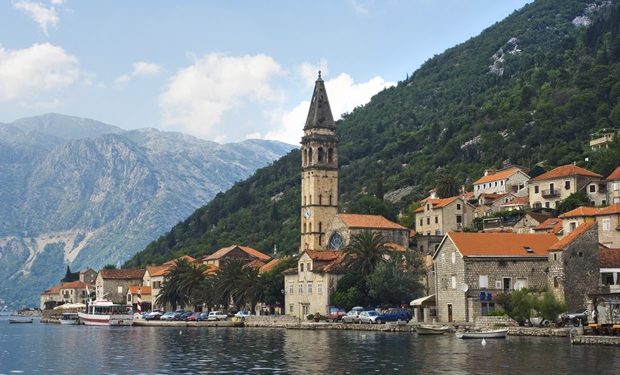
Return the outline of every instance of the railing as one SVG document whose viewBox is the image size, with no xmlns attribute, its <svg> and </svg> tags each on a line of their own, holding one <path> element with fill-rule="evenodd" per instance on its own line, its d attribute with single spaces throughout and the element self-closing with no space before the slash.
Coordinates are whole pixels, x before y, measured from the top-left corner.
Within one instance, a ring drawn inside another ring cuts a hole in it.
<svg viewBox="0 0 620 375">
<path fill-rule="evenodd" d="M 542 190 L 541 195 L 544 197 L 558 197 L 560 196 L 560 192 L 558 190 L 552 189 L 544 189 L 546 190 Z"/>
</svg>

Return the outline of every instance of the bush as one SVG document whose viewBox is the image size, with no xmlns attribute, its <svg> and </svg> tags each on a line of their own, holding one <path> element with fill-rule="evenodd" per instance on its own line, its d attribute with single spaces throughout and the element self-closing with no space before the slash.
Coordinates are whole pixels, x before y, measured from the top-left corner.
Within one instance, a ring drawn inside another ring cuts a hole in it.
<svg viewBox="0 0 620 375">
<path fill-rule="evenodd" d="M 487 316 L 506 316 L 508 315 L 505 311 L 501 310 L 494 310 L 487 314 Z"/>
<path fill-rule="evenodd" d="M 314 316 L 316 315 L 312 314 L 308 314 L 306 317 L 307 320 L 310 321 L 314 320 Z"/>
</svg>

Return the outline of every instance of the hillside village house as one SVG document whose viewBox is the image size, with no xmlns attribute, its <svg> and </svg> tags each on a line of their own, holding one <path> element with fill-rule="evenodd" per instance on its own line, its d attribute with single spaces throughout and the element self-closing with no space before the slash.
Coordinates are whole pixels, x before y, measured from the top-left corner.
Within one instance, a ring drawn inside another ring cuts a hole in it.
<svg viewBox="0 0 620 375">
<path fill-rule="evenodd" d="M 437 319 L 442 322 L 473 322 L 477 316 L 485 315 L 496 308 L 494 298 L 499 293 L 507 293 L 523 288 L 544 288 L 547 284 L 547 274 L 548 260 L 547 249 L 557 242 L 557 238 L 552 234 L 481 233 L 450 232 L 444 238 L 433 258 L 435 272 L 436 288 Z"/>
<path fill-rule="evenodd" d="M 538 227 L 543 222 L 550 218 L 550 216 L 541 213 L 537 213 L 529 211 L 524 213 L 524 214 L 512 227 L 513 232 L 518 233 L 532 233 L 532 228 Z"/>
<path fill-rule="evenodd" d="M 420 235 L 442 235 L 449 231 L 455 231 L 460 230 L 471 225 L 473 219 L 474 207 L 468 203 L 466 203 L 462 197 L 457 196 L 440 199 L 433 195 L 423 200 L 421 206 L 415 211 L 416 217 L 416 232 Z"/>
<path fill-rule="evenodd" d="M 219 268 L 222 262 L 227 259 L 243 259 L 249 261 L 259 260 L 265 262 L 271 259 L 271 257 L 261 252 L 250 247 L 237 245 L 233 245 L 218 250 L 212 254 L 203 258 L 203 263 L 210 266 Z"/>
<path fill-rule="evenodd" d="M 123 304 L 125 303 L 128 289 L 132 285 L 142 285 L 145 270 L 141 269 L 102 269 L 98 274 L 95 287 L 96 289 L 96 299 L 104 299 Z"/>
<path fill-rule="evenodd" d="M 482 194 L 495 194 L 516 193 L 525 188 L 530 177 L 520 168 L 516 167 L 510 167 L 497 171 L 489 170 L 485 170 L 484 176 L 474 182 L 474 195 L 477 197 Z"/>
<path fill-rule="evenodd" d="M 550 209 L 555 209 L 560 202 L 572 194 L 578 192 L 584 192 L 595 206 L 604 205 L 607 203 L 607 186 L 600 175 L 572 164 L 561 166 L 553 169 L 534 178 L 529 181 L 529 196 L 530 206 L 535 209 L 545 208 Z"/>
<path fill-rule="evenodd" d="M 601 287 L 602 285 L 607 293 L 620 293 L 620 249 L 616 248 L 611 248 L 601 247 L 599 251 L 600 272 L 601 278 Z"/>
<path fill-rule="evenodd" d="M 595 222 L 596 220 L 594 215 L 598 212 L 598 209 L 592 207 L 582 206 L 577 208 L 559 215 L 558 218 L 562 220 L 562 235 L 567 235 L 573 231 L 582 224 L 587 223 Z"/>
<path fill-rule="evenodd" d="M 609 204 L 620 204 L 620 167 L 618 167 L 606 178 L 607 184 L 607 193 L 608 195 L 607 200 Z"/>
<path fill-rule="evenodd" d="M 620 248 L 620 204 L 613 204 L 613 205 L 599 209 L 594 215 L 598 224 L 598 241 L 603 245 L 610 248 Z"/>
<path fill-rule="evenodd" d="M 170 271 L 173 266 L 171 265 L 162 265 L 160 266 L 147 266 L 144 274 L 143 279 L 142 285 L 150 288 L 151 292 L 151 300 L 153 308 L 165 309 L 165 306 L 158 305 L 156 302 L 159 294 L 164 284 L 164 280 Z"/>
<path fill-rule="evenodd" d="M 548 257 L 548 286 L 558 299 L 566 304 L 569 312 L 587 305 L 589 293 L 597 290 L 600 283 L 600 266 L 599 259 L 598 228 L 596 222 L 588 222 L 580 225 L 570 233 L 554 244 L 549 246 Z"/>
</svg>

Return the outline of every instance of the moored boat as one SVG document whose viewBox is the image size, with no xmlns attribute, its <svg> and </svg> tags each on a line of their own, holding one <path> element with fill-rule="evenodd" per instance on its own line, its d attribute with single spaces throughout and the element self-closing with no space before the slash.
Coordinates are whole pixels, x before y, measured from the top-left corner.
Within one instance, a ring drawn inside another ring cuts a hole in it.
<svg viewBox="0 0 620 375">
<path fill-rule="evenodd" d="M 457 332 L 455 337 L 462 339 L 472 339 L 495 338 L 506 338 L 508 331 L 507 329 L 496 329 L 498 330 L 482 331 L 473 331 Z"/>
<path fill-rule="evenodd" d="M 421 325 L 417 327 L 416 326 L 416 330 L 419 335 L 440 335 L 450 331 L 450 327 L 446 326 L 437 326 L 425 325 Z"/>
<path fill-rule="evenodd" d="M 29 323 L 33 323 L 33 318 L 10 318 L 9 321 L 10 324 L 16 324 Z"/>
<path fill-rule="evenodd" d="M 75 325 L 79 324 L 79 320 L 78 313 L 63 313 L 61 318 L 59 320 L 60 324 L 63 325 Z"/>
<path fill-rule="evenodd" d="M 92 301 L 86 306 L 86 312 L 79 312 L 78 316 L 81 323 L 86 325 L 105 326 L 129 326 L 133 324 L 133 315 L 131 306 L 115 304 L 110 301 L 104 300 L 98 300 Z"/>
</svg>

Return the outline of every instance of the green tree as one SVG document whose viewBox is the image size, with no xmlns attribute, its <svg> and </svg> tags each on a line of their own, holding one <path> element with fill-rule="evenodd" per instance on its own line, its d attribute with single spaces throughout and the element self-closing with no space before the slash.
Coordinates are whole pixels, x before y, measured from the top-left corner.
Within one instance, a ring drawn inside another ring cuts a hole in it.
<svg viewBox="0 0 620 375">
<path fill-rule="evenodd" d="M 436 193 L 439 198 L 445 198 L 452 197 L 458 195 L 460 191 L 460 187 L 454 175 L 443 172 L 437 178 Z"/>
<path fill-rule="evenodd" d="M 592 203 L 584 192 L 577 192 L 570 195 L 559 203 L 555 210 L 556 216 L 558 216 L 563 213 L 570 211 L 578 207 L 583 206 L 588 206 Z"/>
<path fill-rule="evenodd" d="M 417 253 L 412 252 L 408 252 L 402 255 L 397 253 L 392 254 L 389 260 L 378 265 L 372 274 L 368 278 L 369 295 L 380 304 L 407 304 L 412 300 L 424 294 L 424 287 L 422 283 L 422 276 L 426 274 L 426 270 L 423 266 L 421 258 Z"/>
<path fill-rule="evenodd" d="M 385 260 L 385 256 L 388 251 L 385 238 L 379 233 L 366 230 L 358 234 L 352 236 L 349 244 L 344 248 L 345 258 L 345 263 L 351 271 L 357 273 L 363 277 L 370 275 L 375 269 L 377 265 Z"/>
<path fill-rule="evenodd" d="M 395 221 L 397 220 L 397 209 L 390 203 L 374 196 L 369 195 L 365 195 L 349 203 L 346 207 L 346 211 L 361 214 L 381 215 L 390 220 Z"/>
<path fill-rule="evenodd" d="M 205 266 L 201 265 L 195 265 L 190 263 L 184 259 L 178 259 L 175 263 L 175 265 L 164 279 L 164 283 L 156 300 L 156 304 L 161 305 L 165 305 L 169 304 L 174 311 L 179 306 L 187 306 L 191 303 L 198 304 L 199 300 L 191 299 L 201 296 L 197 289 L 201 284 L 205 277 Z"/>
</svg>

